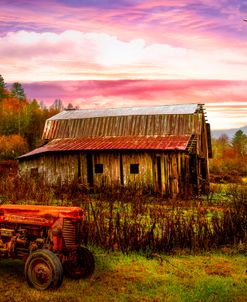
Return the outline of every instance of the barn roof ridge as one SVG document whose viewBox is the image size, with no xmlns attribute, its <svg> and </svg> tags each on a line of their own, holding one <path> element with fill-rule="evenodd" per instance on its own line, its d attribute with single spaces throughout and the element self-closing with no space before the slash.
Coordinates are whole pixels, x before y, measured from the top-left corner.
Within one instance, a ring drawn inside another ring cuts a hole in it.
<svg viewBox="0 0 247 302">
<path fill-rule="evenodd" d="M 49 120 L 55 120 L 78 119 L 86 118 L 109 117 L 117 116 L 142 115 L 155 115 L 178 114 L 193 114 L 198 111 L 203 110 L 203 103 L 191 103 L 187 104 L 161 105 L 149 106 L 127 107 L 104 108 L 94 109 L 90 108 L 86 109 L 65 110 L 48 119 Z"/>
</svg>

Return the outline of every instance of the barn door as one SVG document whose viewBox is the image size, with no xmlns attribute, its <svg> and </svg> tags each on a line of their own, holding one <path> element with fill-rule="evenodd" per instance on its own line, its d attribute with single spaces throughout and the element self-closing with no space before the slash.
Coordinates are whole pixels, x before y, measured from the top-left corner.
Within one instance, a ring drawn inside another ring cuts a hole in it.
<svg viewBox="0 0 247 302">
<path fill-rule="evenodd" d="M 77 159 L 77 165 L 78 171 L 77 172 L 78 176 L 77 179 L 80 184 L 81 180 L 81 161 L 80 154 L 78 154 Z"/>
<path fill-rule="evenodd" d="M 159 155 L 157 158 L 156 156 L 157 168 L 157 177 L 158 185 L 158 189 L 161 193 L 162 186 L 161 173 L 161 158 Z"/>
<path fill-rule="evenodd" d="M 87 153 L 87 181 L 90 187 L 92 187 L 94 185 L 93 178 L 93 162 L 92 153 Z"/>
<path fill-rule="evenodd" d="M 202 193 L 208 193 L 209 187 L 208 170 L 207 159 L 203 158 L 201 160 L 201 174 L 202 182 L 201 180 L 202 184 L 201 182 L 202 188 Z"/>
<path fill-rule="evenodd" d="M 122 187 L 124 184 L 124 179 L 123 168 L 123 164 L 122 153 L 120 153 L 120 183 Z"/>
</svg>

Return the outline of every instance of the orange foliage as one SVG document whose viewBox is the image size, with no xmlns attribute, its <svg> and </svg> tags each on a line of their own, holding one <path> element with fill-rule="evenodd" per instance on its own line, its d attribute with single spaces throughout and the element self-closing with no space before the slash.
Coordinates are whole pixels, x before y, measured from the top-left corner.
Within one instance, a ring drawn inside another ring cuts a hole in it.
<svg viewBox="0 0 247 302">
<path fill-rule="evenodd" d="M 210 172 L 218 177 L 223 179 L 231 176 L 243 176 L 247 175 L 247 165 L 244 163 L 247 162 L 247 154 L 241 157 L 239 155 L 238 149 L 234 147 L 230 140 L 226 135 L 222 135 L 219 139 L 212 139 L 213 155 L 213 159 L 210 160 Z"/>
<path fill-rule="evenodd" d="M 62 108 L 62 102 L 60 102 L 61 109 L 52 107 L 49 109 L 42 107 L 39 104 L 35 99 L 30 102 L 26 99 L 25 93 L 20 83 L 14 83 L 11 91 L 7 89 L 2 76 L 0 74 L 0 159 L 12 159 L 24 153 L 37 147 L 41 144 L 41 136 L 46 119 L 59 112 Z"/>
<path fill-rule="evenodd" d="M 223 158 L 228 159 L 226 158 L 230 159 L 235 158 L 237 156 L 236 151 L 232 148 L 230 148 L 226 150 L 225 151 L 223 155 Z"/>
<path fill-rule="evenodd" d="M 27 102 L 25 101 L 20 101 L 16 98 L 12 97 L 10 98 L 6 98 L 2 100 L 2 108 L 4 112 L 9 111 L 7 112 L 12 111 L 14 113 L 18 113 L 19 111 L 23 111 L 25 108 L 27 104 Z"/>
<path fill-rule="evenodd" d="M 26 141 L 22 136 L 18 135 L 11 135 L 9 136 L 0 136 L 0 158 L 5 159 L 13 159 L 24 153 L 28 151 L 28 146 Z"/>
</svg>

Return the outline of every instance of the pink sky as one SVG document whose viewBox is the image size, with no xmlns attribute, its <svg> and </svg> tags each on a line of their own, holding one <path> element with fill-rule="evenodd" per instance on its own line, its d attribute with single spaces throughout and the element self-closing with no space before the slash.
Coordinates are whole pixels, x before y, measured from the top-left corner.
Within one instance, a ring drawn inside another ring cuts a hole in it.
<svg viewBox="0 0 247 302">
<path fill-rule="evenodd" d="M 0 73 L 9 84 L 15 81 L 22 83 L 29 98 L 35 98 L 49 105 L 56 99 L 61 99 L 66 104 L 70 102 L 83 108 L 90 108 L 170 104 L 181 103 L 206 103 L 209 121 L 214 129 L 238 127 L 247 125 L 247 22 L 242 21 L 247 18 L 247 0 L 203 0 L 199 1 L 187 0 L 162 1 L 158 0 L 121 0 L 117 1 L 101 0 L 47 0 L 41 1 L 17 0 L 9 1 L 1 0 L 0 21 Z"/>
</svg>

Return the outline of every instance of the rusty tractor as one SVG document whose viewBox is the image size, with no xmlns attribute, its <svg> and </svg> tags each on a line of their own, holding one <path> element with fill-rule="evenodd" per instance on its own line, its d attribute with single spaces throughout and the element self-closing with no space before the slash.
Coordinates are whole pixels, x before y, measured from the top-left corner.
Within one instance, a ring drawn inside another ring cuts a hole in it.
<svg viewBox="0 0 247 302">
<path fill-rule="evenodd" d="M 22 205 L 0 205 L 0 259 L 22 259 L 25 263 L 25 276 L 29 285 L 39 290 L 45 290 L 49 288 L 57 288 L 61 286 L 63 279 L 63 271 L 72 278 L 76 279 L 89 277 L 94 272 L 95 264 L 93 254 L 86 248 L 81 245 L 81 225 L 86 213 L 83 209 L 76 207 L 44 206 Z"/>
</svg>

